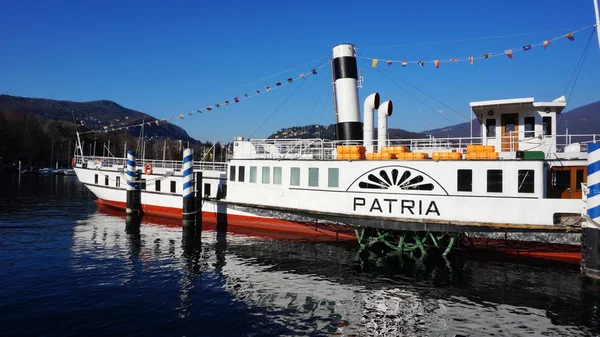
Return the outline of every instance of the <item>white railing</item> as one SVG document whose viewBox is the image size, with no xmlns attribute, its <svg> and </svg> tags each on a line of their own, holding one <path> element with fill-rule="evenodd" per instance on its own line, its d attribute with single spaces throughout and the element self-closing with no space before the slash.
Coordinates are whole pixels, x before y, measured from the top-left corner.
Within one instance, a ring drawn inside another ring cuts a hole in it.
<svg viewBox="0 0 600 337">
<path fill-rule="evenodd" d="M 393 139 L 387 140 L 385 146 L 406 146 L 411 152 L 455 152 L 466 153 L 467 145 L 495 145 L 497 152 L 511 153 L 518 150 L 541 151 L 548 153 L 553 152 L 563 152 L 567 146 L 577 143 L 581 146 L 575 150 L 584 154 L 587 150 L 587 144 L 593 142 L 600 141 L 600 135 L 593 134 L 579 135 L 545 135 L 540 131 L 514 131 L 507 134 L 498 134 L 494 137 L 448 137 L 444 138 L 432 137 L 417 139 Z M 241 159 L 315 159 L 328 160 L 335 159 L 335 148 L 340 145 L 363 145 L 363 140 L 349 141 L 334 141 L 318 139 L 255 139 L 245 143 L 252 146 L 243 146 L 244 141 L 234 148 L 234 158 Z M 377 140 L 373 140 L 373 147 L 377 149 Z"/>
<path fill-rule="evenodd" d="M 101 167 L 115 167 L 126 168 L 126 158 L 110 157 L 88 156 L 81 157 L 79 154 L 75 158 L 75 164 L 86 164 L 92 162 Z M 136 166 L 139 168 L 143 168 L 146 164 L 150 164 L 153 169 L 166 169 L 176 171 L 182 171 L 182 161 L 165 160 L 139 159 L 136 159 Z M 227 162 L 222 162 L 194 161 L 194 170 L 213 170 L 226 172 L 227 168 Z"/>
</svg>

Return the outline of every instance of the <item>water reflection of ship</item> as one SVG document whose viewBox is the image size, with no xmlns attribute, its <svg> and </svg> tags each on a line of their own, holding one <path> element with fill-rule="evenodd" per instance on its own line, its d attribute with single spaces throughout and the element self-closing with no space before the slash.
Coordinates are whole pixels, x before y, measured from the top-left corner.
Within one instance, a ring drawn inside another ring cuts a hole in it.
<svg viewBox="0 0 600 337">
<path fill-rule="evenodd" d="M 459 269 L 440 278 L 436 268 L 425 271 L 416 268 L 390 271 L 388 266 L 370 265 L 367 271 L 359 269 L 354 250 L 329 244 L 300 242 L 263 237 L 254 237 L 234 232 L 224 233 L 206 230 L 196 239 L 183 239 L 180 227 L 144 223 L 139 229 L 125 232 L 124 218 L 97 213 L 75 226 L 72 251 L 74 258 L 122 260 L 129 270 L 118 282 L 126 282 L 135 274 L 160 269 L 180 272 L 178 315 L 185 316 L 195 309 L 192 295 L 202 278 L 209 277 L 214 287 L 211 291 L 227 291 L 235 301 L 260 310 L 272 321 L 283 326 L 294 334 L 305 334 L 309 332 L 355 334 L 391 334 L 418 335 L 428 332 L 471 334 L 478 327 L 487 327 L 478 333 L 517 334 L 528 332 L 538 336 L 549 331 L 557 333 L 578 333 L 579 329 L 574 327 L 594 324 L 598 305 L 597 297 L 581 295 L 588 291 L 570 269 L 543 268 L 535 266 L 515 265 L 508 268 L 501 265 L 469 261 Z M 573 298 L 583 298 L 583 303 L 575 302 Z"/>
</svg>

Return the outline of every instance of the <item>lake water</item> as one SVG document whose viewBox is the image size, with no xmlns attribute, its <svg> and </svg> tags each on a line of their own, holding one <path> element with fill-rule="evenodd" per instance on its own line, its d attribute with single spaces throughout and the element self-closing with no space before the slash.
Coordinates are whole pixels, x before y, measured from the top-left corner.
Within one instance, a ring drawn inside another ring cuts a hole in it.
<svg viewBox="0 0 600 337">
<path fill-rule="evenodd" d="M 291 241 L 236 231 L 232 223 L 227 234 L 205 229 L 198 240 L 183 238 L 181 227 L 155 221 L 143 221 L 138 231 L 126 229 L 124 217 L 112 215 L 96 208 L 93 195 L 72 176 L 1 175 L 0 183 L 0 336 L 85 336 L 89 335 L 158 336 L 398 336 L 580 336 L 597 335 L 600 325 L 600 288 L 581 280 L 577 265 L 472 256 L 456 258 L 449 267 L 442 263 L 422 266 L 407 263 L 404 267 L 389 261 L 365 260 L 358 257 L 356 245 Z"/>
</svg>

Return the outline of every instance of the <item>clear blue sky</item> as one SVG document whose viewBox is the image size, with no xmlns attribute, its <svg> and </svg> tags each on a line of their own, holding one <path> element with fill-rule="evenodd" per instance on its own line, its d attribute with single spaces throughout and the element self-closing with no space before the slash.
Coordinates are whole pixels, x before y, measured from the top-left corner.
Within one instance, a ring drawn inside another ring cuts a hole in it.
<svg viewBox="0 0 600 337">
<path fill-rule="evenodd" d="M 385 59 L 431 60 L 482 54 L 542 41 L 594 23 L 593 0 L 415 1 L 348 1 L 341 3 L 330 1 L 156 1 L 2 1 L 0 16 L 0 92 L 13 95 L 79 101 L 110 99 L 124 106 L 164 118 L 222 102 L 285 79 L 318 65 L 319 61 L 269 79 L 236 90 L 226 91 L 311 61 L 326 58 L 335 44 L 346 42 L 355 43 L 360 54 Z M 563 94 L 591 30 L 575 35 L 574 43 L 564 39 L 553 42 L 548 48 L 516 53 L 513 60 L 503 56 L 477 61 L 473 67 L 467 63 L 443 64 L 438 70 L 430 63 L 423 69 L 413 65 L 403 69 L 398 63 L 389 67 L 383 62 L 378 65 L 466 115 L 471 101 L 534 96 L 538 100 L 551 100 Z M 173 121 L 198 139 L 227 141 L 238 135 L 249 136 L 300 84 L 294 83 L 255 98 L 207 113 Z M 383 99 L 392 99 L 396 104 L 389 126 L 418 131 L 468 121 L 436 102 L 415 92 L 442 115 L 434 112 L 404 92 L 363 61 L 359 61 L 366 82 L 360 92 L 361 100 L 373 91 L 379 91 Z M 317 123 L 328 124 L 334 121 L 331 96 L 325 104 L 331 80 L 327 67 L 311 78 L 254 134 L 254 138 L 265 137 L 282 127 Z M 572 108 L 600 100 L 600 53 L 595 36 L 568 107 Z M 430 42 L 516 34 L 510 37 L 438 43 Z"/>
</svg>

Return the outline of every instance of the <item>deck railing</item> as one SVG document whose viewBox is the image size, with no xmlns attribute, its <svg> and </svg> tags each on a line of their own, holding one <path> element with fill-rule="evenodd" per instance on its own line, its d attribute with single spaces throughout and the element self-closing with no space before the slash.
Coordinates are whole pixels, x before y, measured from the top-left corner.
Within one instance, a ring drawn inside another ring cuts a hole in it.
<svg viewBox="0 0 600 337">
<path fill-rule="evenodd" d="M 126 158 L 112 157 L 86 156 L 77 155 L 75 158 L 75 164 L 85 164 L 92 162 L 101 167 L 111 167 L 126 168 Z M 182 161 L 164 160 L 142 159 L 138 158 L 135 165 L 139 168 L 143 168 L 146 164 L 150 164 L 153 169 L 169 169 L 175 171 L 182 171 Z M 225 172 L 227 169 L 227 162 L 222 162 L 194 161 L 194 170 L 212 170 Z"/>
<path fill-rule="evenodd" d="M 538 151 L 549 153 L 554 152 L 558 153 L 565 152 L 566 147 L 571 146 L 570 151 L 583 153 L 587 152 L 587 144 L 593 142 L 600 141 L 600 134 L 566 135 L 546 135 L 540 131 L 515 131 L 503 134 L 498 134 L 494 137 L 432 137 L 417 139 L 393 139 L 387 140 L 385 146 L 405 146 L 412 152 L 456 152 L 465 153 L 467 146 L 471 144 L 484 145 L 496 145 L 496 151 L 506 153 L 515 152 L 519 150 Z M 315 159 L 328 160 L 335 159 L 335 148 L 340 145 L 363 145 L 363 140 L 349 141 L 335 141 L 319 139 L 255 139 L 248 142 L 252 145 L 234 148 L 234 158 L 243 159 Z M 377 140 L 373 139 L 373 147 L 377 149 Z"/>
</svg>

